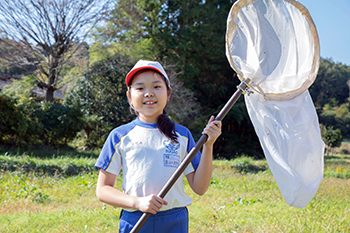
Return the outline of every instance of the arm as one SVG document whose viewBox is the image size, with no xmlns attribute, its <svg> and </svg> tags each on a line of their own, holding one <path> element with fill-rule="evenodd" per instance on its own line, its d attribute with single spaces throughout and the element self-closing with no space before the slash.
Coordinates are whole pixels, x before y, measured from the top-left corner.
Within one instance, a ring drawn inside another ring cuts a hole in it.
<svg viewBox="0 0 350 233">
<path fill-rule="evenodd" d="M 214 143 L 221 133 L 221 121 L 214 121 L 214 116 L 212 116 L 209 121 L 206 127 L 203 131 L 203 134 L 208 134 L 208 140 L 203 146 L 202 154 L 200 162 L 198 168 L 193 172 L 187 175 L 186 176 L 189 184 L 193 191 L 199 195 L 203 195 L 207 190 L 210 184 L 212 173 L 212 167 L 213 145 Z"/>
<path fill-rule="evenodd" d="M 97 185 L 96 192 L 97 198 L 101 201 L 105 203 L 116 207 L 137 209 L 143 212 L 146 212 L 154 214 L 158 212 L 162 206 L 169 204 L 165 200 L 155 195 L 150 195 L 145 197 L 141 197 L 131 196 L 122 192 L 114 187 L 116 179 L 116 175 L 113 174 L 100 169 Z"/>
</svg>

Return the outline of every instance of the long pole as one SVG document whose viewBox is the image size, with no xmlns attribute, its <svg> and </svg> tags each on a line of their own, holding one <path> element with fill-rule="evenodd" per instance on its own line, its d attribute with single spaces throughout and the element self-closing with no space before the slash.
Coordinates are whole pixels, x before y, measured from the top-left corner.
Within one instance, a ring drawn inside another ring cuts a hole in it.
<svg viewBox="0 0 350 233">
<path fill-rule="evenodd" d="M 190 152 L 181 163 L 180 165 L 169 179 L 157 196 L 164 198 L 165 196 L 192 160 L 207 140 L 208 136 L 204 134 L 200 138 Z M 237 90 L 231 97 L 216 117 L 215 120 L 222 121 L 229 111 L 233 106 L 247 87 L 250 81 L 251 80 L 247 78 L 246 80 L 241 82 L 237 87 Z M 138 233 L 143 226 L 152 214 L 150 213 L 144 213 L 138 221 L 133 228 L 130 233 Z"/>
</svg>

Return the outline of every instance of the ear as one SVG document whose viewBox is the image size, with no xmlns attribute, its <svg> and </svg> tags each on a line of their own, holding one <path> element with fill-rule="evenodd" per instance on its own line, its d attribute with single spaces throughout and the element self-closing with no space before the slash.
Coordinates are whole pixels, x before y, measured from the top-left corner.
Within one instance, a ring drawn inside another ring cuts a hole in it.
<svg viewBox="0 0 350 233">
<path fill-rule="evenodd" d="M 172 92 L 172 88 L 169 88 L 168 93 L 167 101 L 170 101 L 171 94 Z"/>
</svg>

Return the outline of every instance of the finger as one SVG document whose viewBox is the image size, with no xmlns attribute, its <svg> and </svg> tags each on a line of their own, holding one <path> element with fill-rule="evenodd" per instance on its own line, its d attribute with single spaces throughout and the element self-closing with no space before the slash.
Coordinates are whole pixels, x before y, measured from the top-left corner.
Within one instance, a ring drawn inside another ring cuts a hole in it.
<svg viewBox="0 0 350 233">
<path fill-rule="evenodd" d="M 159 204 L 162 205 L 167 205 L 168 203 L 163 199 L 159 197 L 156 198 L 158 199 L 156 199 Z"/>
<path fill-rule="evenodd" d="M 207 129 L 211 129 L 209 130 L 220 132 L 221 130 L 221 125 L 218 125 L 214 124 L 213 125 L 209 125 L 209 126 L 205 128 Z"/>
<path fill-rule="evenodd" d="M 221 129 L 220 125 L 216 125 L 215 124 L 208 126 L 207 130 L 208 129 L 210 129 L 216 131 L 221 131 Z"/>
<path fill-rule="evenodd" d="M 207 134 L 209 136 L 216 137 L 220 135 L 221 133 L 221 129 L 215 126 L 213 126 L 211 127 L 206 128 L 203 130 L 203 134 Z"/>
<path fill-rule="evenodd" d="M 151 208 L 148 212 L 152 214 L 156 214 L 158 212 L 156 210 L 152 209 Z"/>
<path fill-rule="evenodd" d="M 212 115 L 209 120 L 208 123 L 208 124 L 214 121 L 215 119 L 213 115 Z"/>
<path fill-rule="evenodd" d="M 160 198 L 158 199 L 160 199 L 160 203 L 163 205 L 167 205 L 168 204 L 164 199 Z"/>
<path fill-rule="evenodd" d="M 162 206 L 162 204 L 158 202 L 154 202 L 156 203 L 152 203 L 154 204 L 152 205 L 154 209 L 159 210 Z"/>
<path fill-rule="evenodd" d="M 215 131 L 211 129 L 205 129 L 203 132 L 203 134 L 205 134 L 209 136 L 211 136 L 215 135 Z"/>
<path fill-rule="evenodd" d="M 211 122 L 212 124 L 220 128 L 221 128 L 222 123 L 220 122 L 222 121 L 218 121 L 214 120 L 216 121 Z"/>
</svg>

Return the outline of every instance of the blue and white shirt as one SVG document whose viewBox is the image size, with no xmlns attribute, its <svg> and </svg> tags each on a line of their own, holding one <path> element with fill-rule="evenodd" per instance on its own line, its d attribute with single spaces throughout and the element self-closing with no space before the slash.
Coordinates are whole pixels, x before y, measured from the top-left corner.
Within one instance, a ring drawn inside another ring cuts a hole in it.
<svg viewBox="0 0 350 233">
<path fill-rule="evenodd" d="M 137 119 L 129 123 L 116 128 L 109 135 L 103 147 L 95 166 L 113 174 L 118 175 L 121 169 L 123 172 L 123 179 L 122 188 L 124 192 L 129 195 L 142 197 L 152 194 L 158 194 L 170 177 L 175 171 L 181 162 L 195 145 L 194 140 L 190 132 L 186 127 L 176 124 L 175 129 L 178 136 L 179 143 L 174 143 L 161 133 L 155 124 L 145 123 Z M 186 206 L 191 204 L 192 200 L 184 191 L 183 179 L 178 179 L 177 181 L 164 198 L 169 204 L 162 207 L 161 211 L 173 208 Z M 201 154 L 198 152 L 183 174 L 186 175 L 196 170 L 200 161 Z M 129 211 L 135 211 L 131 209 L 126 209 Z"/>
</svg>

